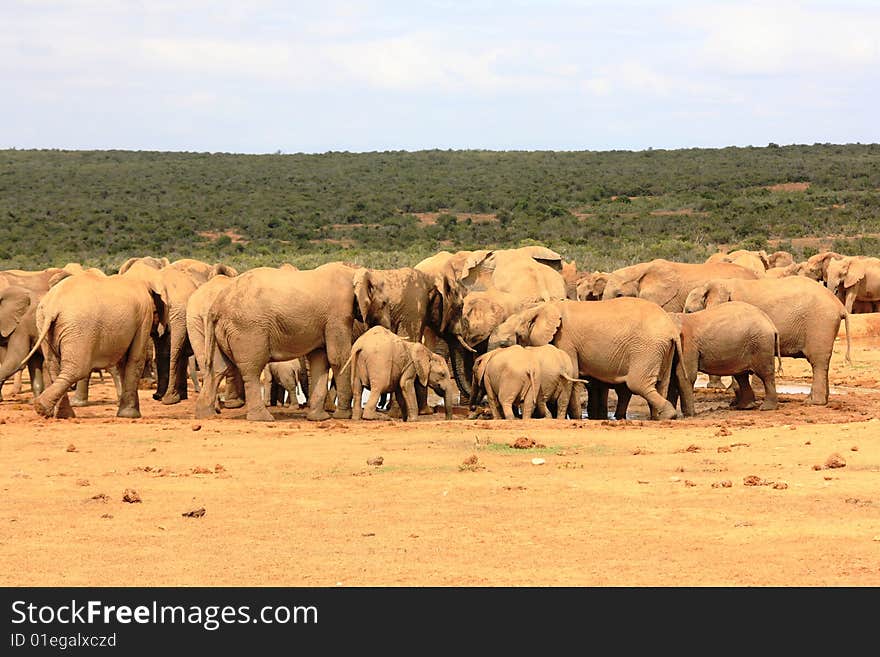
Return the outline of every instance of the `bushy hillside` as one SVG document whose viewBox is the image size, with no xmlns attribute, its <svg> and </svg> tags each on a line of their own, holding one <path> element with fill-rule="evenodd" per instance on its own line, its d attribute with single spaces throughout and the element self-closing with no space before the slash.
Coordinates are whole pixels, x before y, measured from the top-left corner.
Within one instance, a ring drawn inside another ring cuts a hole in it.
<svg viewBox="0 0 880 657">
<path fill-rule="evenodd" d="M 129 256 L 151 254 L 225 261 L 242 268 L 288 261 L 304 268 L 340 258 L 379 267 L 407 266 L 438 250 L 514 246 L 536 242 L 550 246 L 585 269 L 607 269 L 655 257 L 700 262 L 722 244 L 790 249 L 804 257 L 822 245 L 853 253 L 880 254 L 880 144 L 770 146 L 766 147 L 598 152 L 524 152 L 446 151 L 253 155 L 111 151 L 0 151 L 0 268 L 40 268 L 75 261 L 112 271 Z M 831 237 L 822 243 L 794 238 Z"/>
</svg>

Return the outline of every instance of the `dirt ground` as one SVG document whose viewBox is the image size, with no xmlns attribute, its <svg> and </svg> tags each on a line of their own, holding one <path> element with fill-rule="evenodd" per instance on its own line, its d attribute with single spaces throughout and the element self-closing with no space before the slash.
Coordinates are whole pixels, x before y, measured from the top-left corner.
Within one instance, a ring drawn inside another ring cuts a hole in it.
<svg viewBox="0 0 880 657">
<path fill-rule="evenodd" d="M 805 362 L 785 358 L 778 411 L 733 411 L 726 408 L 731 392 L 699 389 L 696 418 L 676 421 L 465 420 L 467 408 L 456 408 L 456 420 L 445 423 L 441 413 L 412 422 L 306 421 L 300 409 L 275 409 L 275 423 L 248 423 L 239 409 L 209 422 L 193 420 L 194 395 L 177 406 L 163 406 L 141 391 L 142 420 L 116 419 L 112 383 L 93 383 L 93 403 L 69 421 L 39 419 L 31 408 L 29 389 L 0 404 L 0 585 L 9 586 L 527 586 L 880 586 L 880 339 L 861 338 L 853 342 L 853 366 L 843 363 L 844 344 L 838 341 L 831 368 L 832 396 L 826 408 L 804 405 L 810 374 Z M 539 445 L 525 450 L 509 447 L 520 437 Z M 141 502 L 123 501 L 127 489 L 135 490 Z"/>
</svg>

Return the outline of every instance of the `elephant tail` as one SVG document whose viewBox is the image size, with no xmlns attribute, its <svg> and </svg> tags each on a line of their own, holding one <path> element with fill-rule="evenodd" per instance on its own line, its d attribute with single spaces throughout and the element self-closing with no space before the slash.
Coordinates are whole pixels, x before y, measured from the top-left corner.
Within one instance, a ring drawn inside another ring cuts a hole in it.
<svg viewBox="0 0 880 657">
<path fill-rule="evenodd" d="M 540 390 L 539 374 L 535 370 L 535 368 L 528 368 L 528 385 L 523 394 L 524 400 L 524 404 L 532 408 L 536 405 Z M 524 414 L 523 419 L 529 419 Z"/>
<path fill-rule="evenodd" d="M 567 374 L 563 372 L 559 374 L 563 379 L 569 382 L 576 383 L 582 383 L 586 385 L 590 382 L 584 379 L 574 378 L 571 377 Z"/>
<path fill-rule="evenodd" d="M 47 317 L 42 330 L 29 353 L 24 358 L 16 369 L 19 370 L 27 365 L 28 362 L 41 346 L 57 317 L 57 314 L 51 317 Z M 51 345 L 47 344 L 51 350 Z"/>
<path fill-rule="evenodd" d="M 672 363 L 672 370 L 671 374 L 675 377 L 678 388 L 682 414 L 686 417 L 691 417 L 695 415 L 695 406 L 693 388 L 685 370 L 682 346 L 680 336 L 674 337 L 674 351 Z"/>
<path fill-rule="evenodd" d="M 360 345 L 353 345 L 350 356 L 339 370 L 339 375 L 341 376 L 347 368 L 351 368 L 350 380 L 353 387 L 356 383 L 357 373 L 357 362 L 360 351 Z"/>
<path fill-rule="evenodd" d="M 851 349 L 850 332 L 849 317 L 850 313 L 844 309 L 843 318 L 845 325 L 846 337 L 847 343 L 847 347 L 845 357 L 845 362 L 851 366 L 852 364 L 851 355 L 850 357 Z"/>
<path fill-rule="evenodd" d="M 784 374 L 783 369 L 783 363 L 781 359 L 781 351 L 780 347 L 779 334 L 777 330 L 774 334 L 775 350 L 775 355 L 777 362 L 777 374 L 782 375 Z"/>
</svg>

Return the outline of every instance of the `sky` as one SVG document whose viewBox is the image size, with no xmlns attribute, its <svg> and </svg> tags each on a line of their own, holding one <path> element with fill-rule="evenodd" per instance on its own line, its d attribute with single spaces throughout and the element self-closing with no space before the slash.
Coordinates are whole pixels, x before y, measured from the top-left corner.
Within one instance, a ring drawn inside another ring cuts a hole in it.
<svg viewBox="0 0 880 657">
<path fill-rule="evenodd" d="M 247 153 L 464 149 L 513 150 L 631 150 L 783 144 L 880 143 L 880 0 L 727 2 L 543 0 L 470 1 L 202 0 L 0 0 L 0 148 L 111 149 Z"/>
</svg>

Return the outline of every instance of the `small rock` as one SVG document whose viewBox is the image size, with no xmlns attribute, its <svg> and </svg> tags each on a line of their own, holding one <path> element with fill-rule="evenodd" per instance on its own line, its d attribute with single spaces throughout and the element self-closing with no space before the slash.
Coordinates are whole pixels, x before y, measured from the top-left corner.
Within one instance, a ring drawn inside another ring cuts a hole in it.
<svg viewBox="0 0 880 657">
<path fill-rule="evenodd" d="M 532 439 L 525 436 L 520 436 L 509 446 L 515 449 L 528 449 L 536 447 L 536 442 Z"/>
<path fill-rule="evenodd" d="M 851 451 L 855 452 L 859 450 L 858 446 L 855 446 L 855 445 L 850 448 Z"/>
<path fill-rule="evenodd" d="M 640 484 L 649 484 L 650 482 L 646 480 L 637 480 L 637 483 Z"/>
<path fill-rule="evenodd" d="M 76 446 L 72 443 L 68 445 L 66 449 L 67 452 L 76 452 L 77 450 Z"/>
<path fill-rule="evenodd" d="M 202 427 L 201 424 L 195 423 L 191 426 L 191 430 L 195 432 L 195 431 L 199 431 Z"/>
<path fill-rule="evenodd" d="M 679 482 L 680 480 L 680 478 L 676 476 L 671 476 L 670 478 L 669 476 L 669 481 L 674 483 L 675 482 Z"/>
<path fill-rule="evenodd" d="M 367 464 L 373 466 L 381 466 L 384 462 L 384 458 L 381 456 L 378 456 L 367 459 Z"/>
<path fill-rule="evenodd" d="M 631 452 L 633 456 L 634 455 L 639 455 L 643 453 L 642 449 L 638 447 Z"/>
<path fill-rule="evenodd" d="M 710 485 L 714 488 L 728 488 L 732 487 L 732 481 L 728 480 L 722 480 L 724 481 L 715 482 Z"/>
<path fill-rule="evenodd" d="M 204 507 L 198 507 L 182 513 L 182 517 L 192 517 L 196 518 L 201 517 L 205 515 L 206 511 Z"/>
<path fill-rule="evenodd" d="M 104 514 L 102 514 L 101 518 L 108 519 L 112 519 L 114 515 L 106 513 Z"/>
<path fill-rule="evenodd" d="M 720 446 L 716 449 L 718 453 L 724 453 L 731 452 L 732 450 L 730 446 Z"/>
<path fill-rule="evenodd" d="M 197 467 L 192 468 L 192 473 L 195 474 L 212 474 L 213 472 L 211 469 L 200 466 L 195 466 Z"/>
<path fill-rule="evenodd" d="M 818 464 L 816 464 L 812 466 L 812 468 L 814 471 L 818 471 L 823 469 L 823 466 Z"/>
<path fill-rule="evenodd" d="M 103 493 L 99 493 L 91 497 L 90 499 L 96 501 L 105 503 L 109 500 L 109 496 Z"/>
<path fill-rule="evenodd" d="M 805 441 L 804 445 L 811 445 L 811 441 L 807 440 L 809 441 Z"/>
<path fill-rule="evenodd" d="M 786 482 L 778 481 L 773 484 L 772 488 L 775 489 L 779 490 L 783 490 L 788 488 L 788 484 Z"/>
<path fill-rule="evenodd" d="M 757 486 L 764 485 L 764 480 L 759 477 L 754 475 L 744 477 L 743 482 L 744 486 Z"/>
<path fill-rule="evenodd" d="M 85 487 L 90 485 L 90 484 L 89 480 L 85 479 L 77 479 L 76 481 L 76 485 L 79 486 Z"/>
<path fill-rule="evenodd" d="M 694 482 L 690 480 L 685 480 L 684 483 L 686 487 L 695 487 L 697 484 Z"/>
<path fill-rule="evenodd" d="M 219 464 L 215 464 L 214 469 L 214 473 L 219 473 L 225 471 L 225 467 L 223 465 Z"/>
<path fill-rule="evenodd" d="M 541 458 L 533 458 L 530 462 L 534 465 L 541 465 L 545 463 L 545 459 Z"/>
<path fill-rule="evenodd" d="M 158 529 L 164 531 L 166 530 L 166 527 L 162 525 L 157 525 Z"/>
<path fill-rule="evenodd" d="M 474 454 L 465 459 L 459 466 L 459 471 L 471 471 L 473 472 L 486 469 L 485 467 L 479 464 L 478 457 Z M 444 491 L 443 495 L 446 495 L 446 491 Z"/>
<path fill-rule="evenodd" d="M 876 535 L 878 536 L 874 536 L 872 540 L 876 542 L 880 542 L 880 535 Z"/>
<path fill-rule="evenodd" d="M 714 435 L 717 436 L 730 436 L 731 434 L 730 430 L 725 427 L 721 427 L 718 431 L 716 431 Z"/>
<path fill-rule="evenodd" d="M 685 451 L 688 452 L 694 453 L 699 451 L 701 449 L 696 444 L 692 444 L 687 447 Z"/>
<path fill-rule="evenodd" d="M 142 499 L 136 490 L 128 488 L 125 490 L 122 498 L 124 502 L 131 503 L 141 503 Z"/>
<path fill-rule="evenodd" d="M 825 462 L 825 468 L 841 468 L 846 466 L 846 463 L 842 456 L 836 453 L 834 453 L 827 458 Z"/>
</svg>

